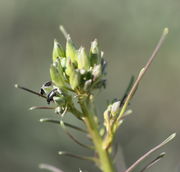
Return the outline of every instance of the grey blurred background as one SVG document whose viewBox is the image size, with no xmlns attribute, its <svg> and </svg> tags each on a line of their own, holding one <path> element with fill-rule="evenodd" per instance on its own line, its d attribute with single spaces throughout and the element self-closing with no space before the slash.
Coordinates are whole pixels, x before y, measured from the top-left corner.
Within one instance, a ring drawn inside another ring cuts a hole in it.
<svg viewBox="0 0 180 172">
<path fill-rule="evenodd" d="M 58 156 L 57 152 L 63 150 L 81 154 L 90 155 L 91 153 L 75 145 L 62 131 L 60 127 L 47 124 L 42 124 L 38 122 L 40 118 L 51 116 L 56 117 L 51 111 L 28 111 L 28 108 L 35 105 L 46 105 L 46 102 L 40 98 L 14 88 L 14 84 L 17 83 L 38 91 L 42 84 L 49 79 L 49 66 L 51 62 L 51 55 L 54 37 L 64 44 L 65 42 L 64 38 L 59 31 L 59 24 L 64 25 L 78 46 L 83 45 L 89 48 L 90 43 L 94 38 L 98 38 L 101 49 L 105 52 L 105 57 L 108 62 L 108 73 L 107 77 L 108 81 L 107 89 L 101 92 L 98 96 L 97 106 L 101 115 L 106 106 L 106 101 L 121 97 L 132 74 L 137 75 L 139 70 L 144 64 L 154 48 L 159 38 L 164 27 L 169 27 L 170 32 L 155 61 L 146 75 L 140 86 L 138 91 L 131 104 L 133 113 L 120 128 L 117 141 L 121 150 L 121 155 L 118 155 L 117 165 L 122 167 L 121 164 L 128 166 L 133 162 L 141 155 L 164 139 L 173 132 L 177 132 L 177 139 L 165 147 L 161 151 L 167 151 L 168 156 L 148 171 L 158 172 L 160 171 L 167 172 L 171 171 L 176 172 L 180 172 L 180 140 L 179 136 L 180 128 L 180 79 L 179 75 L 180 71 L 180 24 L 179 20 L 180 16 L 180 2 L 177 0 L 153 0 L 149 1 L 141 0 L 30 0 L 0 0 L 0 75 L 1 91 L 0 96 L 1 100 L 0 107 L 0 172 L 37 172 L 41 171 L 38 167 L 38 163 L 48 163 L 56 166 L 62 169 L 66 172 L 78 172 L 79 168 L 90 171 L 98 171 L 91 163 L 65 157 Z M 76 119 L 66 117 L 66 121 L 79 125 L 79 123 Z M 76 131 L 74 134 L 80 139 L 85 140 L 83 135 L 78 135 Z M 139 171 L 143 164 L 134 171 Z M 153 156 L 147 159 L 151 160 Z"/>
</svg>

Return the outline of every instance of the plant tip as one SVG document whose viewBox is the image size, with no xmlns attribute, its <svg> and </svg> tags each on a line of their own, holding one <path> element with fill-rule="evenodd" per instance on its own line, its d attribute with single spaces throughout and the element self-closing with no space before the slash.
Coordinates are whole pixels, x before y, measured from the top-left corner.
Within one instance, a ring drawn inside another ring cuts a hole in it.
<svg viewBox="0 0 180 172">
<path fill-rule="evenodd" d="M 64 27 L 62 26 L 64 25 L 60 25 L 59 28 L 62 33 L 66 39 L 68 38 L 68 34 Z"/>
<path fill-rule="evenodd" d="M 15 88 L 19 88 L 19 85 L 17 84 L 14 85 Z"/>
<path fill-rule="evenodd" d="M 165 156 L 166 154 L 166 152 L 162 152 L 159 156 L 161 158 Z"/>
<path fill-rule="evenodd" d="M 64 30 L 64 26 L 62 25 L 59 26 L 60 30 Z"/>
<path fill-rule="evenodd" d="M 46 120 L 43 118 L 42 118 L 38 121 L 43 122 Z"/>
<path fill-rule="evenodd" d="M 34 110 L 35 108 L 36 107 L 31 107 L 27 110 Z"/>
<path fill-rule="evenodd" d="M 65 153 L 63 151 L 59 151 L 58 153 L 59 155 L 63 155 Z"/>
<path fill-rule="evenodd" d="M 169 30 L 167 27 L 165 28 L 164 29 L 163 34 L 166 35 L 168 34 Z"/>
<path fill-rule="evenodd" d="M 173 139 L 176 137 L 176 133 L 174 133 L 170 136 L 172 140 Z"/>
</svg>

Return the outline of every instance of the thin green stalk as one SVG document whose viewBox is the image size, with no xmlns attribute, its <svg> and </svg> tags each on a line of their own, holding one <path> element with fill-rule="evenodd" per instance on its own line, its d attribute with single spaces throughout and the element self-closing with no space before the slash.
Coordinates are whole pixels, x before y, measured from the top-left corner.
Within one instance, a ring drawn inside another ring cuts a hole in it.
<svg viewBox="0 0 180 172">
<path fill-rule="evenodd" d="M 126 110 L 127 106 L 128 106 L 129 102 L 134 94 L 138 86 L 144 75 L 148 69 L 149 67 L 152 63 L 158 52 L 166 37 L 168 33 L 168 28 L 165 28 L 159 41 L 157 45 L 149 59 L 146 64 L 141 70 L 139 74 L 130 91 L 126 99 L 121 111 L 120 112 L 119 117 L 118 115 L 118 120 L 120 120 L 120 119 L 123 115 Z"/>
<path fill-rule="evenodd" d="M 80 101 L 80 105 L 82 110 L 84 114 L 84 115 L 83 119 L 86 125 L 88 131 L 94 144 L 96 152 L 97 152 L 99 160 L 99 166 L 103 172 L 114 172 L 116 171 L 111 158 L 107 150 L 103 148 L 103 142 L 102 138 L 99 133 L 98 131 L 98 127 L 94 117 L 95 117 L 90 110 L 87 105 L 86 101 Z"/>
</svg>

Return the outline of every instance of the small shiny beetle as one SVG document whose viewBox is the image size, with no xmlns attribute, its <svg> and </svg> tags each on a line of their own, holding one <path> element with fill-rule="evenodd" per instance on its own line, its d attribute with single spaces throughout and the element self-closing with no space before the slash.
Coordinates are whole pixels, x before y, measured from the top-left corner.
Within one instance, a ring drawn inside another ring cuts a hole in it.
<svg viewBox="0 0 180 172">
<path fill-rule="evenodd" d="M 49 82 L 44 83 L 41 88 L 40 90 L 40 94 L 43 95 L 47 94 L 48 89 L 52 86 L 52 81 L 47 81 Z"/>
</svg>

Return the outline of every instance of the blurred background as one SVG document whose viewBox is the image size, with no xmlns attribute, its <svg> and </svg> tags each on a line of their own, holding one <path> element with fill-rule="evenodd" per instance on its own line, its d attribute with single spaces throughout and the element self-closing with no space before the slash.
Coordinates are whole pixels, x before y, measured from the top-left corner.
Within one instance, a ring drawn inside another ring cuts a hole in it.
<svg viewBox="0 0 180 172">
<path fill-rule="evenodd" d="M 60 24 L 64 25 L 72 37 L 77 46 L 84 45 L 89 49 L 90 43 L 96 37 L 99 41 L 100 47 L 105 53 L 105 57 L 108 62 L 108 72 L 107 76 L 108 82 L 107 89 L 98 94 L 97 106 L 101 115 L 106 106 L 106 101 L 121 97 L 132 75 L 137 76 L 140 69 L 145 63 L 153 50 L 161 34 L 164 27 L 169 27 L 170 31 L 167 39 L 161 49 L 157 58 L 143 80 L 131 104 L 133 111 L 133 115 L 129 116 L 122 126 L 119 130 L 117 142 L 119 145 L 119 149 L 117 157 L 117 165 L 122 169 L 129 166 L 140 156 L 148 150 L 159 143 L 173 132 L 177 132 L 176 140 L 172 142 L 158 152 L 154 153 L 146 162 L 152 160 L 152 158 L 162 151 L 166 151 L 168 155 L 159 163 L 153 167 L 150 171 L 157 172 L 161 171 L 166 172 L 172 171 L 175 172 L 180 172 L 180 139 L 179 135 L 180 129 L 180 90 L 180 79 L 179 75 L 180 71 L 180 24 L 179 20 L 180 12 L 180 2 L 177 0 L 154 0 L 150 1 L 136 0 L 20 0 L 0 0 L 0 81 L 1 85 L 0 122 L 0 172 L 37 172 L 41 171 L 38 167 L 38 163 L 48 163 L 60 168 L 66 172 L 78 172 L 80 168 L 85 171 L 98 171 L 91 163 L 66 157 L 59 156 L 57 152 L 62 150 L 85 155 L 90 155 L 91 153 L 76 145 L 64 134 L 60 127 L 49 124 L 41 124 L 38 119 L 46 117 L 56 117 L 52 111 L 28 111 L 28 108 L 35 105 L 46 105 L 46 102 L 40 98 L 22 91 L 14 88 L 14 84 L 16 83 L 38 91 L 43 83 L 49 80 L 49 69 L 54 38 L 57 38 L 64 46 L 65 40 L 59 29 Z M 65 120 L 74 124 L 79 125 L 81 124 L 69 114 L 65 118 Z M 80 139 L 85 140 L 84 136 L 75 132 L 74 134 Z M 139 171 L 145 163 L 144 161 L 135 171 Z"/>
</svg>

